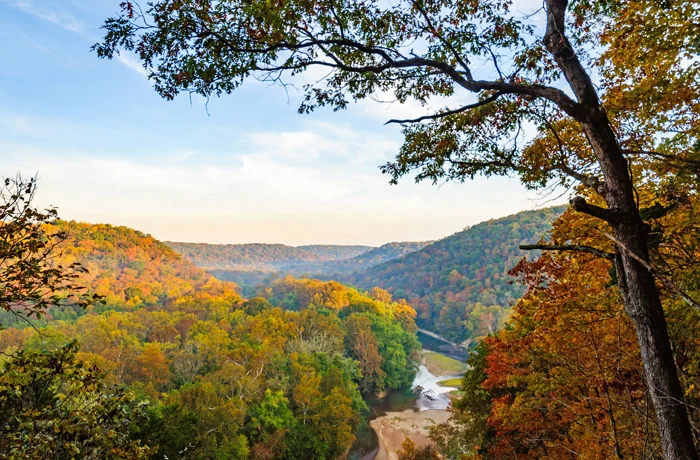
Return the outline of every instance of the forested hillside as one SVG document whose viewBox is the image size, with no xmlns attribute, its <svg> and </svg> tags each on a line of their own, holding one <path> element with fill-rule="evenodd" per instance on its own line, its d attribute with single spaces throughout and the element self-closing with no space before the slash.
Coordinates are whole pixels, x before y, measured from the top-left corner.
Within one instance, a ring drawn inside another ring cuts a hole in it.
<svg viewBox="0 0 700 460">
<path fill-rule="evenodd" d="M 339 260 L 347 260 L 365 253 L 375 248 L 371 246 L 353 245 L 303 245 L 296 248 L 316 255 L 322 260 L 332 261 Z"/>
<path fill-rule="evenodd" d="M 52 263 L 63 266 L 77 261 L 90 271 L 76 280 L 103 297 L 87 310 L 56 306 L 30 328 L 26 322 L 15 322 L 0 332 L 0 414 L 10 416 L 5 429 L 13 434 L 0 441 L 2 452 L 15 451 L 37 458 L 51 448 L 59 458 L 94 451 L 97 458 L 181 458 L 182 452 L 189 452 L 187 458 L 338 458 L 351 446 L 365 406 L 363 397 L 409 384 L 416 372 L 419 346 L 416 335 L 415 311 L 405 303 L 392 302 L 387 292 L 376 290 L 367 295 L 337 283 L 287 277 L 272 284 L 257 297 L 247 300 L 238 295 L 235 285 L 215 279 L 148 235 L 123 227 L 63 222 L 42 227 L 51 234 L 59 228 L 68 233 Z M 95 397 L 117 408 L 110 416 L 84 409 Z M 32 387 L 46 388 L 42 399 L 32 399 Z M 110 425 L 111 434 L 103 438 L 96 428 Z M 77 389 L 63 394 L 64 387 Z"/>
<path fill-rule="evenodd" d="M 392 260 L 419 250 L 433 243 L 433 241 L 423 241 L 419 242 L 393 242 L 385 244 L 377 248 L 373 248 L 347 261 L 348 269 L 352 268 L 354 270 L 360 270 Z"/>
<path fill-rule="evenodd" d="M 331 260 L 328 251 L 319 250 L 315 251 L 279 244 L 228 244 L 224 245 L 199 243 L 164 242 L 169 246 L 199 267 L 210 269 L 224 269 L 273 271 L 285 266 L 295 266 L 303 263 L 316 262 Z M 340 250 L 336 252 L 344 252 Z"/>
<path fill-rule="evenodd" d="M 169 246 L 199 267 L 211 270 L 216 270 L 219 275 L 233 279 L 250 280 L 251 276 L 237 272 L 260 272 L 260 276 L 253 276 L 256 281 L 264 278 L 263 273 L 278 272 L 282 275 L 289 274 L 322 274 L 326 276 L 336 273 L 345 273 L 366 268 L 404 255 L 422 248 L 432 242 L 400 242 L 388 243 L 377 248 L 368 246 L 326 245 L 310 245 L 294 247 L 280 244 L 233 244 L 223 245 L 195 243 L 165 242 Z"/>
<path fill-rule="evenodd" d="M 454 341 L 477 338 L 499 329 L 508 314 L 507 310 L 525 291 L 524 285 L 516 283 L 507 273 L 528 253 L 517 248 L 520 244 L 533 243 L 544 237 L 551 228 L 552 222 L 564 211 L 563 206 L 523 212 L 503 218 L 486 221 L 438 241 L 416 252 L 354 274 L 348 278 L 352 283 L 366 289 L 377 286 L 387 290 L 397 298 L 406 298 L 419 313 L 419 324 L 437 332 Z"/>
<path fill-rule="evenodd" d="M 166 242 L 169 246 L 199 267 L 204 268 L 221 280 L 234 282 L 240 286 L 244 294 L 253 295 L 257 290 L 257 286 L 283 277 L 288 274 L 309 276 L 325 279 L 335 279 L 355 271 L 359 271 L 423 248 L 432 242 L 400 242 L 388 243 L 377 248 L 367 246 L 313 245 L 295 247 L 275 244 L 256 244 L 224 245 Z"/>
<path fill-rule="evenodd" d="M 60 255 L 54 263 L 67 266 L 78 261 L 88 272 L 81 275 L 81 281 L 87 288 L 87 293 L 102 296 L 102 300 L 94 308 L 98 310 L 105 309 L 133 310 L 144 307 L 164 307 L 176 300 L 191 295 L 199 296 L 210 290 L 236 297 L 237 286 L 232 283 L 223 283 L 190 262 L 161 242 L 151 236 L 129 228 L 104 224 L 90 224 L 71 221 L 58 221 L 46 228 L 50 233 L 65 232 L 68 238 L 58 247 Z M 48 317 L 67 319 L 84 312 L 74 308 L 52 309 Z M 17 324 L 18 318 L 6 312 L 0 312 L 0 324 Z"/>
<path fill-rule="evenodd" d="M 564 211 L 563 206 L 524 212 L 502 218 L 486 221 L 436 242 L 403 242 L 386 244 L 345 260 L 322 261 L 323 257 L 342 257 L 362 247 L 309 246 L 296 248 L 280 245 L 215 245 L 176 243 L 167 243 L 202 268 L 210 265 L 223 267 L 236 265 L 240 269 L 216 269 L 210 270 L 218 279 L 239 283 L 246 295 L 255 295 L 258 284 L 266 284 L 287 274 L 301 274 L 351 283 L 366 290 L 378 286 L 392 293 L 395 298 L 407 299 L 419 312 L 418 320 L 421 325 L 457 342 L 474 340 L 500 329 L 508 318 L 510 306 L 526 292 L 524 285 L 517 283 L 508 273 L 527 252 L 519 249 L 519 244 L 534 243 L 547 235 L 553 221 Z M 309 248 L 317 248 L 313 255 Z"/>
</svg>

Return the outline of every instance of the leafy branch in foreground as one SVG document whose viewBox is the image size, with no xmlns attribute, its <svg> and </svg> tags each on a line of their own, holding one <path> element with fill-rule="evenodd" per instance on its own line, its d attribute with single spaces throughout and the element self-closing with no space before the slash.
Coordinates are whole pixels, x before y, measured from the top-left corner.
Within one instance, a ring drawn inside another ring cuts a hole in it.
<svg viewBox="0 0 700 460">
<path fill-rule="evenodd" d="M 0 440 L 0 455 L 4 458 L 45 458 L 51 452 L 51 458 L 63 459 L 82 458 L 126 459 L 132 460 L 149 458 L 150 449 L 129 438 L 129 424 L 140 417 L 145 420 L 144 406 L 134 405 L 134 396 L 119 387 L 108 388 L 103 382 L 103 372 L 80 361 L 77 356 L 79 345 L 74 341 L 59 349 L 51 352 L 36 352 L 21 350 L 0 366 L 0 420 L 3 430 Z"/>
<path fill-rule="evenodd" d="M 60 252 L 59 245 L 68 237 L 65 232 L 57 230 L 50 224 L 58 218 L 56 208 L 49 208 L 42 211 L 33 207 L 37 183 L 36 178 L 25 179 L 19 175 L 14 178 L 5 178 L 0 186 L 0 308 L 13 314 L 25 321 L 29 321 L 31 317 L 41 318 L 50 307 L 70 303 L 82 308 L 86 307 L 100 297 L 81 294 L 84 288 L 78 279 L 86 270 L 77 262 L 64 267 L 56 260 Z"/>
</svg>

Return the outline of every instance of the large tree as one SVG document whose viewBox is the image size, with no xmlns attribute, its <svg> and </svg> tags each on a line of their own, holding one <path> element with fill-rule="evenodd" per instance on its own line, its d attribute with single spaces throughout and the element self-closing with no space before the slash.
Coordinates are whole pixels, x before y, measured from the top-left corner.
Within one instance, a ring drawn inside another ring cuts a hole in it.
<svg viewBox="0 0 700 460">
<path fill-rule="evenodd" d="M 412 120 L 390 120 L 404 125 L 405 142 L 396 160 L 381 167 L 394 181 L 415 171 L 417 180 L 463 180 L 478 175 L 518 175 L 527 187 L 576 186 L 571 207 L 600 220 L 596 231 L 603 232 L 616 244 L 613 256 L 578 243 L 558 247 L 591 252 L 613 260 L 626 310 L 636 329 L 648 387 L 656 412 L 665 455 L 670 459 L 697 459 L 656 281 L 671 285 L 650 265 L 649 230 L 635 196 L 636 181 L 649 179 L 652 170 L 643 164 L 663 162 L 698 175 L 698 45 L 700 13 L 693 0 L 587 1 L 545 0 L 541 8 L 524 15 L 518 11 L 524 7 L 509 0 L 399 0 L 395 1 L 303 0 L 252 1 L 248 0 L 160 0 L 143 9 L 134 2 L 122 2 L 122 15 L 107 20 L 105 39 L 94 47 L 100 57 L 110 58 L 121 49 L 137 51 L 158 92 L 170 100 L 183 91 L 210 97 L 234 91 L 248 76 L 283 84 L 293 75 L 317 66 L 327 70 L 326 76 L 307 86 L 300 112 L 309 112 L 320 106 L 345 108 L 351 100 L 388 95 L 403 103 L 410 98 L 426 104 L 431 97 L 443 97 L 451 106 Z"/>
</svg>

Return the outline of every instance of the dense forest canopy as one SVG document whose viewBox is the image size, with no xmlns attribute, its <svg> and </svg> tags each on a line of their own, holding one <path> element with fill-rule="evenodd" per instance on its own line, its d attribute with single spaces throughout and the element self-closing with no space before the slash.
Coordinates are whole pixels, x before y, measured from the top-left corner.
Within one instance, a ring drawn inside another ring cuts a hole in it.
<svg viewBox="0 0 700 460">
<path fill-rule="evenodd" d="M 88 454 L 88 442 L 99 442 L 94 454 L 100 456 L 116 445 L 109 458 L 177 458 L 185 450 L 190 458 L 337 458 L 351 446 L 365 406 L 363 396 L 408 385 L 416 372 L 419 346 L 416 336 L 415 312 L 408 304 L 393 302 L 385 291 L 364 294 L 336 283 L 285 278 L 274 283 L 257 298 L 243 299 L 234 284 L 218 281 L 154 238 L 128 228 L 59 221 L 51 225 L 70 235 L 60 244 L 59 264 L 80 263 L 90 272 L 78 280 L 92 293 L 99 293 L 101 300 L 86 310 L 56 306 L 33 328 L 19 322 L 0 332 L 1 363 L 0 382 L 0 416 L 15 435 L 0 442 L 3 453 L 23 448 L 26 455 L 35 455 L 51 443 L 71 442 L 57 451 L 60 458 Z M 109 418 L 121 438 L 108 440 L 91 430 L 77 433 L 64 424 L 68 417 L 97 420 L 90 423 L 107 423 L 107 413 L 75 412 L 86 401 L 119 411 L 121 418 Z M 83 388 L 85 381 L 92 382 L 62 410 L 49 411 L 69 387 Z M 52 390 L 39 399 L 33 398 L 30 389 L 45 382 Z M 51 363 L 60 363 L 60 372 L 51 371 Z M 59 422 L 54 433 L 45 430 Z"/>
<path fill-rule="evenodd" d="M 564 211 L 563 206 L 534 211 L 526 211 L 510 216 L 483 222 L 434 243 L 420 250 L 402 257 L 354 274 L 347 278 L 354 284 L 367 289 L 377 286 L 387 290 L 396 297 L 407 299 L 419 313 L 419 324 L 443 335 L 448 339 L 459 342 L 480 338 L 499 329 L 507 318 L 509 309 L 525 291 L 525 286 L 516 282 L 508 273 L 528 253 L 519 249 L 519 245 L 537 242 L 551 229 L 552 222 Z"/>
</svg>

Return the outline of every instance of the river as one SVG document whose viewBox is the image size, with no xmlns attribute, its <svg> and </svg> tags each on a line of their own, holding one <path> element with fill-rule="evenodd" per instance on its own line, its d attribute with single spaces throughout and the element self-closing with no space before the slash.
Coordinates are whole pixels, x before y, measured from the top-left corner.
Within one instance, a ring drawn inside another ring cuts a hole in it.
<svg viewBox="0 0 700 460">
<path fill-rule="evenodd" d="M 446 410 L 450 402 L 446 394 L 455 389 L 441 386 L 437 383 L 460 375 L 453 375 L 435 376 L 427 368 L 421 364 L 410 388 L 392 391 L 385 398 L 366 400 L 369 410 L 366 414 L 367 424 L 358 431 L 356 441 L 348 453 L 348 460 L 373 460 L 377 453 L 379 444 L 377 436 L 373 429 L 369 426 L 369 422 L 384 415 L 388 412 L 399 412 L 411 409 L 415 411 L 436 410 Z M 438 341 L 423 334 L 418 334 L 424 349 L 439 352 L 437 349 Z M 417 386 L 423 387 L 423 392 L 418 394 L 414 391 Z M 463 356 L 447 355 L 456 359 L 464 360 Z M 430 394 L 430 398 L 425 396 Z"/>
</svg>

